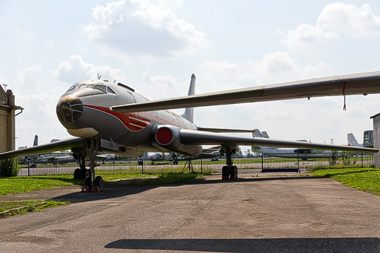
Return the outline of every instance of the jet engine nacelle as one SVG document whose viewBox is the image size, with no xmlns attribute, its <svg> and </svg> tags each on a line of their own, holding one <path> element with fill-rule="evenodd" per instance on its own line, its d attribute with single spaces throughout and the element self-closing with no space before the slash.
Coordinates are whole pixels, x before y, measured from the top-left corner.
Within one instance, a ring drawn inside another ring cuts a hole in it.
<svg viewBox="0 0 380 253">
<path fill-rule="evenodd" d="M 155 135 L 155 142 L 160 146 L 170 151 L 176 152 L 188 155 L 193 156 L 199 155 L 202 151 L 202 146 L 198 145 L 188 145 L 182 144 L 180 138 L 180 134 L 181 128 L 175 126 L 167 125 L 158 125 L 157 128 Z"/>
</svg>

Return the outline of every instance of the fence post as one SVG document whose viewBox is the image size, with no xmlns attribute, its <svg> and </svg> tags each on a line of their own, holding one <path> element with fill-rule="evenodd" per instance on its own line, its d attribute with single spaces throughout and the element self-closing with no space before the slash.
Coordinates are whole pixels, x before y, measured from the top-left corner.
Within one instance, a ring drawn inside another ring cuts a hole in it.
<svg viewBox="0 0 380 253">
<path fill-rule="evenodd" d="M 300 168 L 299 159 L 299 153 L 297 153 L 297 157 L 298 169 L 298 174 L 300 172 Z"/>
<path fill-rule="evenodd" d="M 361 153 L 361 157 L 362 169 L 364 167 L 363 160 L 363 153 Z"/>
<path fill-rule="evenodd" d="M 263 153 L 261 153 L 262 163 L 261 161 L 262 168 L 262 172 L 263 170 Z"/>
</svg>

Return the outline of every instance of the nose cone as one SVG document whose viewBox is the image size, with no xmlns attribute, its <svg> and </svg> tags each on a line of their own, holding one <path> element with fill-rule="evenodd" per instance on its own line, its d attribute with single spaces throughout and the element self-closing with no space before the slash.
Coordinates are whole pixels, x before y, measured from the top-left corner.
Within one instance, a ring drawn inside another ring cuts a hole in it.
<svg viewBox="0 0 380 253">
<path fill-rule="evenodd" d="M 78 120 L 82 116 L 83 110 L 83 104 L 81 100 L 77 97 L 75 96 L 70 95 L 62 97 L 59 101 L 58 100 L 56 111 L 57 115 L 59 119 L 63 125 L 72 123 Z"/>
</svg>

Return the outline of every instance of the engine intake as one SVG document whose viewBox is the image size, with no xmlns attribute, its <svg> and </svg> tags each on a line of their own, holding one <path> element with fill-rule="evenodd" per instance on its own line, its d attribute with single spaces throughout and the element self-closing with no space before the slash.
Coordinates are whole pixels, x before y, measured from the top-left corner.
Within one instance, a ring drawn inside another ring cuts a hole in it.
<svg viewBox="0 0 380 253">
<path fill-rule="evenodd" d="M 176 152 L 188 155 L 193 156 L 199 155 L 202 151 L 202 146 L 198 145 L 188 145 L 182 144 L 180 138 L 181 132 L 181 128 L 175 126 L 167 125 L 159 125 L 155 134 L 155 142 L 161 147 L 169 151 Z"/>
</svg>

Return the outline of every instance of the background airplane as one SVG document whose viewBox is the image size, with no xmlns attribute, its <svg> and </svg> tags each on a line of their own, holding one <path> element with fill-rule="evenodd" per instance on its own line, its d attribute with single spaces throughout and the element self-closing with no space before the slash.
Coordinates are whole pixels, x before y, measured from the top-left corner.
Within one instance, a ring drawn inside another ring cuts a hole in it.
<svg viewBox="0 0 380 253">
<path fill-rule="evenodd" d="M 101 190 L 104 182 L 100 176 L 95 177 L 95 166 L 96 155 L 101 151 L 129 157 L 139 156 L 146 152 L 174 152 L 192 156 L 199 155 L 202 151 L 202 145 L 221 145 L 221 153 L 226 155 L 226 165 L 222 169 L 222 179 L 233 179 L 237 177 L 237 167 L 233 165 L 232 155 L 238 151 L 240 145 L 253 146 L 285 147 L 305 149 L 320 149 L 371 152 L 379 152 L 375 149 L 305 142 L 280 140 L 269 138 L 255 138 L 223 134 L 216 131 L 204 131 L 193 123 L 194 107 L 279 100 L 328 96 L 380 93 L 380 74 L 376 72 L 346 75 L 292 82 L 227 91 L 195 95 L 195 75 L 192 74 L 189 91 L 187 97 L 150 101 L 125 84 L 103 80 L 88 80 L 74 84 L 64 93 L 57 103 L 56 110 L 59 121 L 67 129 L 68 133 L 77 137 L 20 150 L 1 153 L 0 160 L 17 156 L 71 149 L 74 157 L 80 161 L 80 171 L 86 171 L 85 157 L 89 157 L 90 162 L 89 176 L 85 180 L 85 191 Z M 166 109 L 187 108 L 181 116 Z"/>
<path fill-rule="evenodd" d="M 359 144 L 353 133 L 351 133 L 347 134 L 348 144 L 349 146 L 364 147 L 372 147 L 374 146 L 373 131 L 374 130 L 365 130 L 363 134 L 363 144 Z"/>
<path fill-rule="evenodd" d="M 286 148 L 274 147 L 256 146 L 252 146 L 252 151 L 264 154 L 266 154 L 270 156 L 282 157 L 293 158 L 299 158 L 305 160 L 312 158 L 326 158 L 331 156 L 331 151 L 327 150 L 302 149 L 298 148 Z M 258 137 L 261 138 L 269 138 L 269 134 L 265 131 L 261 132 L 260 131 L 259 129 L 255 129 L 253 135 L 254 138 Z M 308 142 L 305 140 L 298 140 L 301 142 Z"/>
</svg>

